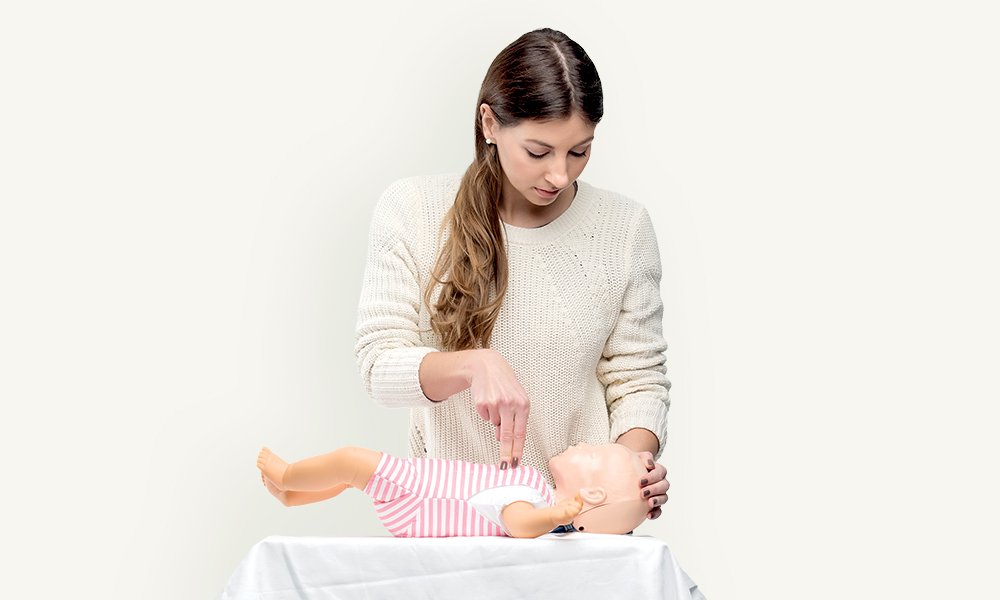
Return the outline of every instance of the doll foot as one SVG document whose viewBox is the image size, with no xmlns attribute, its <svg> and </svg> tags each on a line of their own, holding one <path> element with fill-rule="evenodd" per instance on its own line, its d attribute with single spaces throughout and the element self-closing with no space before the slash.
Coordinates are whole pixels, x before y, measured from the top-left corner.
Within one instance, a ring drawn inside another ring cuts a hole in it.
<svg viewBox="0 0 1000 600">
<path fill-rule="evenodd" d="M 268 448 L 264 447 L 259 453 L 257 461 L 257 466 L 261 471 L 265 481 L 265 485 L 270 481 L 273 486 L 280 492 L 285 490 L 282 484 L 283 478 L 289 464 L 270 451 Z"/>
</svg>

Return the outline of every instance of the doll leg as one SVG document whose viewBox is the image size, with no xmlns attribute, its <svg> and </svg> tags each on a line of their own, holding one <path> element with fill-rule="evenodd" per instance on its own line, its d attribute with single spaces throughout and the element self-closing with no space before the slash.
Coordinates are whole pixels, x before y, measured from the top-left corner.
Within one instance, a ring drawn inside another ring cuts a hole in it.
<svg viewBox="0 0 1000 600">
<path fill-rule="evenodd" d="M 268 479 L 262 473 L 262 481 L 269 492 L 285 506 L 299 506 L 327 500 L 336 496 L 349 487 L 345 482 L 326 490 L 319 492 L 301 492 L 286 490 L 279 490 L 272 481 Z"/>
<path fill-rule="evenodd" d="M 257 464 L 265 478 L 265 485 L 269 479 L 278 491 L 321 492 L 344 485 L 360 489 L 364 489 L 376 469 L 381 458 L 382 453 L 362 448 L 346 447 L 326 454 L 297 461 L 289 464 L 273 453 L 267 448 L 263 448 L 259 454 Z"/>
</svg>

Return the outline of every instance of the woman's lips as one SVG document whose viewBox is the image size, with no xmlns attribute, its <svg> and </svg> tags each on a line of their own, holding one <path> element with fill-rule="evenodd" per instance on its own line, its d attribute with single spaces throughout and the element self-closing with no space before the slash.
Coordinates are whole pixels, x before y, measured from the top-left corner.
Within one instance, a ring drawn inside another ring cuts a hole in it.
<svg viewBox="0 0 1000 600">
<path fill-rule="evenodd" d="M 548 198 L 553 198 L 558 195 L 561 190 L 559 189 L 554 191 L 550 191 L 535 187 L 537 193 L 542 196 Z"/>
</svg>

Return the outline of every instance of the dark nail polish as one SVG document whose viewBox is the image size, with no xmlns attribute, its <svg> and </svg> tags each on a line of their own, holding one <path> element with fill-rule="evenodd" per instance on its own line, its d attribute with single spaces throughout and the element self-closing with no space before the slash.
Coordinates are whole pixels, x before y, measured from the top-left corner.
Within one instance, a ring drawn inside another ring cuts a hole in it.
<svg viewBox="0 0 1000 600">
<path fill-rule="evenodd" d="M 506 470 L 508 466 L 508 465 L 507 461 L 502 461 L 500 467 L 501 470 Z"/>
<path fill-rule="evenodd" d="M 647 467 L 650 471 L 651 470 L 655 468 L 655 464 L 652 460 L 648 460 L 647 463 Z"/>
<path fill-rule="evenodd" d="M 512 460 L 512 468 L 517 468 L 519 464 L 519 459 L 518 457 L 514 457 Z"/>
<path fill-rule="evenodd" d="M 644 478 L 640 480 L 640 483 L 643 487 L 644 486 L 648 484 L 648 479 Z"/>
<path fill-rule="evenodd" d="M 650 494 L 650 490 L 644 490 L 643 492 L 643 496 L 646 497 L 648 497 Z"/>
</svg>

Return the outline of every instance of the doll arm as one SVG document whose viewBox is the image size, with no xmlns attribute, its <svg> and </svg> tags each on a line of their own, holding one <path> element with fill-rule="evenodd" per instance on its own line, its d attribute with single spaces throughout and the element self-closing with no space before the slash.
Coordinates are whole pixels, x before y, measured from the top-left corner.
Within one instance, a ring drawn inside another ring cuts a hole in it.
<svg viewBox="0 0 1000 600">
<path fill-rule="evenodd" d="M 564 500 L 553 506 L 537 508 L 527 501 L 517 501 L 505 507 L 501 512 L 504 524 L 511 535 L 518 538 L 534 538 L 549 532 L 557 526 L 569 524 L 582 511 L 582 500 L 578 494 L 573 498 Z"/>
</svg>

